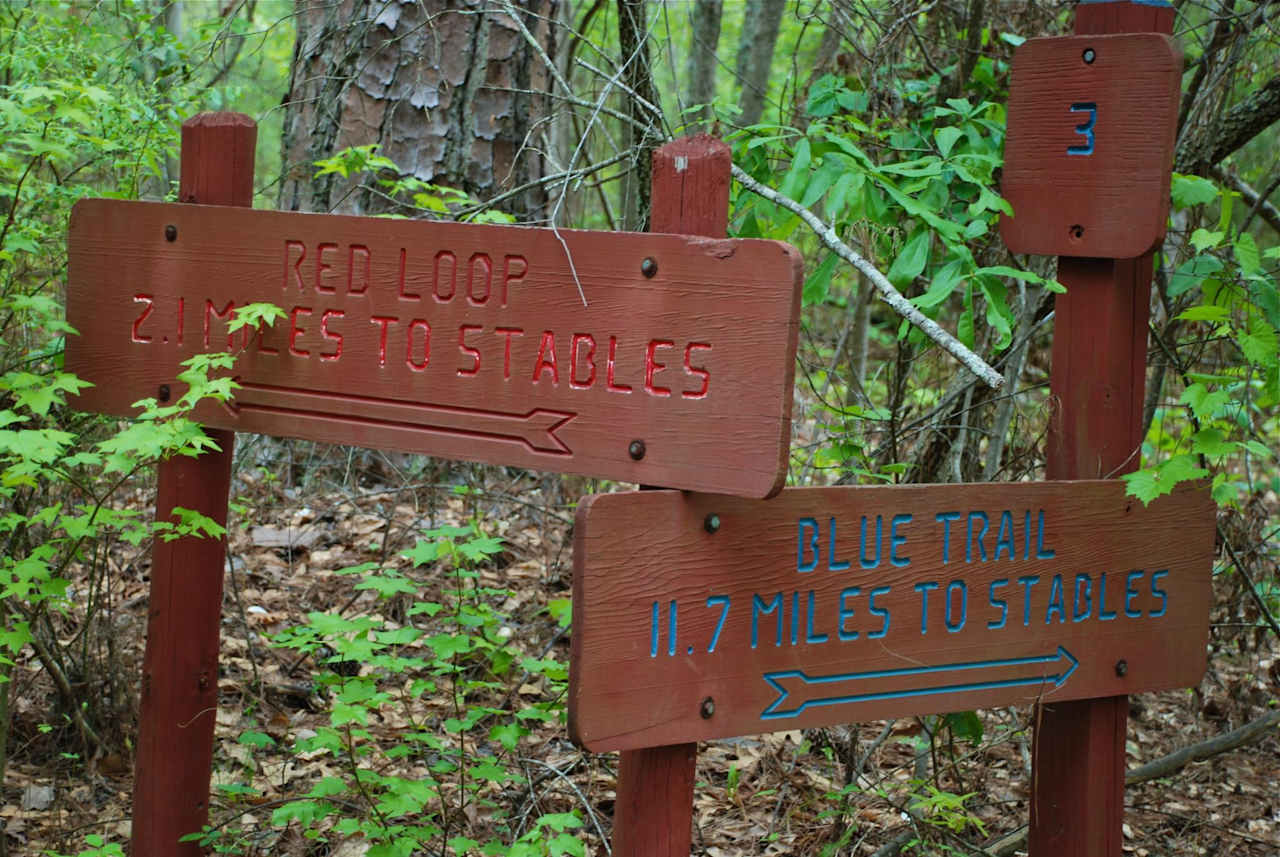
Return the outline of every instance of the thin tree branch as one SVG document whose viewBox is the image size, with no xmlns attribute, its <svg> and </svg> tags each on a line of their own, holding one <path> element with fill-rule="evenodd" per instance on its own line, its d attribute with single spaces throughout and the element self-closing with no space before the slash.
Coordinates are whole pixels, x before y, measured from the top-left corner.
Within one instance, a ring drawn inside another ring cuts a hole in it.
<svg viewBox="0 0 1280 857">
<path fill-rule="evenodd" d="M 1272 727 L 1280 723 L 1280 710 L 1273 710 L 1234 730 L 1177 750 L 1127 772 L 1125 780 L 1127 786 L 1135 785 L 1176 773 L 1190 763 L 1204 760 L 1241 747 L 1260 739 Z"/>
<path fill-rule="evenodd" d="M 1242 231 L 1246 230 L 1254 213 L 1258 214 L 1280 235 L 1280 210 L 1266 198 L 1274 191 L 1280 181 L 1280 176 L 1263 194 L 1256 190 L 1233 172 L 1223 169 L 1220 165 L 1216 165 L 1209 170 L 1212 177 L 1227 184 L 1240 193 L 1242 197 L 1251 207 L 1249 214 L 1242 226 Z"/>
<path fill-rule="evenodd" d="M 1004 377 L 981 358 L 921 312 L 900 293 L 876 267 L 842 241 L 832 227 L 826 225 L 815 215 L 801 204 L 758 182 L 735 164 L 732 168 L 733 176 L 748 190 L 796 214 L 808 225 L 823 244 L 867 277 L 886 303 L 897 313 L 920 329 L 927 336 L 954 357 L 975 375 L 993 389 L 1000 389 L 1005 383 Z"/>
</svg>

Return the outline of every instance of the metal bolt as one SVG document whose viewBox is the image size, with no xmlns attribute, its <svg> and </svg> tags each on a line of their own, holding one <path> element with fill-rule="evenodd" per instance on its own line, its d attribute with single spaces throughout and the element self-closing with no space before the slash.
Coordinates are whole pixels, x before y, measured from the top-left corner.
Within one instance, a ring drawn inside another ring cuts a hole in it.
<svg viewBox="0 0 1280 857">
<path fill-rule="evenodd" d="M 169 401 L 171 393 L 169 385 L 164 384 L 159 386 L 157 396 L 158 401 L 163 402 Z"/>
<path fill-rule="evenodd" d="M 1069 229 L 1069 234 L 1072 240 L 1082 240 L 1084 233 L 1084 227 L 1077 224 L 1071 226 Z"/>
<path fill-rule="evenodd" d="M 164 233 L 166 240 L 173 243 L 177 237 L 177 227 L 171 224 L 165 226 Z"/>
<path fill-rule="evenodd" d="M 1092 48 L 1087 48 L 1083 51 L 1082 58 L 1086 64 L 1092 64 L 1096 58 L 1096 51 Z"/>
<path fill-rule="evenodd" d="M 1124 659 L 1120 659 L 1115 666 L 1115 672 L 1118 677 L 1124 677 L 1127 673 L 1127 661 Z"/>
<path fill-rule="evenodd" d="M 647 278 L 651 278 L 655 276 L 658 271 L 658 266 L 656 260 L 651 257 L 645 257 L 641 264 L 641 273 Z"/>
<path fill-rule="evenodd" d="M 718 531 L 721 524 L 719 516 L 714 513 L 708 513 L 704 519 L 704 529 L 709 533 L 714 533 Z"/>
<path fill-rule="evenodd" d="M 715 714 L 715 705 L 713 697 L 707 697 L 702 702 L 700 706 L 700 714 L 703 719 L 709 719 Z"/>
<path fill-rule="evenodd" d="M 207 689 L 209 685 L 209 678 L 208 674 L 201 674 L 198 681 L 199 688 L 202 690 Z"/>
<path fill-rule="evenodd" d="M 632 441 L 629 445 L 628 450 L 630 457 L 634 460 L 638 461 L 644 458 L 646 451 L 645 441 L 637 439 Z"/>
</svg>

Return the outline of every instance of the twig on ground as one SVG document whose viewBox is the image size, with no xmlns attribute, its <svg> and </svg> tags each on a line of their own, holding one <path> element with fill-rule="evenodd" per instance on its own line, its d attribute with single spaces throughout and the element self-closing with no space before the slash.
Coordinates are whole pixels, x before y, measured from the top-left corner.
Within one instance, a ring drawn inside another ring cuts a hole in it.
<svg viewBox="0 0 1280 857">
<path fill-rule="evenodd" d="M 1004 377 L 975 353 L 925 315 L 892 285 L 882 272 L 841 240 L 833 228 L 825 224 L 806 207 L 757 181 L 735 164 L 732 168 L 733 176 L 748 190 L 796 214 L 808 225 L 823 244 L 867 277 L 885 302 L 898 314 L 914 325 L 990 387 L 1000 389 L 1005 383 Z"/>
</svg>

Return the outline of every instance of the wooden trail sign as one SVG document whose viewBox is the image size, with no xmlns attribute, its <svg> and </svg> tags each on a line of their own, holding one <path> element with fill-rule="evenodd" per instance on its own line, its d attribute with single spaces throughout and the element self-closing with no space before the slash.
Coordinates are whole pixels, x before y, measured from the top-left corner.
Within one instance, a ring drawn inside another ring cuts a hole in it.
<svg viewBox="0 0 1280 857">
<path fill-rule="evenodd" d="M 1181 53 L 1170 37 L 1155 33 L 1038 38 L 1019 46 L 1012 65 L 1005 156 L 1001 193 L 1013 208 L 1014 217 L 1002 217 L 1001 233 L 1010 250 L 1017 253 L 1118 258 L 1137 257 L 1156 246 L 1163 236 L 1167 217 L 1182 65 Z"/>
<path fill-rule="evenodd" d="M 1115 481 L 788 489 L 768 503 L 673 491 L 596 495 L 580 504 L 575 527 L 574 628 L 570 681 L 570 733 L 576 742 L 593 751 L 625 749 L 916 714 L 1121 694 L 1198 684 L 1205 669 L 1215 517 L 1207 490 L 1180 490 L 1145 507 Z"/>
<path fill-rule="evenodd" d="M 384 219 L 86 199 L 73 210 L 69 243 L 68 320 L 81 335 L 68 338 L 66 368 L 95 383 L 74 404 L 86 410 L 129 416 L 137 399 L 181 396 L 174 380 L 181 360 L 201 351 L 234 351 L 240 388 L 232 405 L 201 407 L 194 417 L 204 425 L 754 497 L 766 497 L 781 488 L 787 458 L 801 275 L 800 253 L 782 242 L 560 230 Z M 288 316 L 260 337 L 226 333 L 233 308 L 252 302 L 276 303 Z"/>
</svg>

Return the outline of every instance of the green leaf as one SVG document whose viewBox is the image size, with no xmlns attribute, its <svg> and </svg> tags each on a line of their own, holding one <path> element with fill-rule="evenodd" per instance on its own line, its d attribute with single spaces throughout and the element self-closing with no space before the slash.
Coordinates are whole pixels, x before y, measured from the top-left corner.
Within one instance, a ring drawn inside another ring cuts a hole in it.
<svg viewBox="0 0 1280 857">
<path fill-rule="evenodd" d="M 981 743 L 984 732 L 982 721 L 974 711 L 957 712 L 946 715 L 944 722 L 952 731 L 956 737 L 969 741 L 976 746 Z"/>
<path fill-rule="evenodd" d="M 1234 243 L 1234 253 L 1242 272 L 1247 275 L 1251 275 L 1259 273 L 1261 269 L 1261 264 L 1259 251 L 1253 236 L 1246 232 L 1239 235 Z"/>
<path fill-rule="evenodd" d="M 1200 205 L 1210 203 L 1217 197 L 1218 189 L 1210 180 L 1197 176 L 1174 173 L 1171 182 L 1171 194 L 1175 209 L 1180 210 L 1195 205 Z"/>
<path fill-rule="evenodd" d="M 1189 308 L 1178 315 L 1178 319 L 1190 321 L 1221 322 L 1227 321 L 1230 316 L 1230 311 L 1227 307 L 1207 305 L 1198 305 Z"/>
<path fill-rule="evenodd" d="M 1237 341 L 1246 359 L 1255 364 L 1272 365 L 1276 364 L 1278 347 L 1277 332 L 1266 321 L 1256 315 L 1251 315 L 1247 324 L 1247 332 L 1238 333 Z"/>
<path fill-rule="evenodd" d="M 567 628 L 571 625 L 572 609 L 572 602 L 571 598 L 566 597 L 564 598 L 553 598 L 549 599 L 547 608 L 548 612 L 552 618 L 562 628 Z"/>
<path fill-rule="evenodd" d="M 924 269 L 928 261 L 932 236 L 929 230 L 919 229 L 907 242 L 903 247 L 887 273 L 887 277 L 897 288 L 902 289 L 909 285 Z"/>
<path fill-rule="evenodd" d="M 496 741 L 508 751 L 514 751 L 521 737 L 529 734 L 529 730 L 514 722 L 510 723 L 497 725 L 490 730 L 489 737 Z"/>
<path fill-rule="evenodd" d="M 567 833 L 560 833 L 546 842 L 551 857 L 561 857 L 561 855 L 571 855 L 571 857 L 585 857 L 585 846 L 579 839 Z"/>
<path fill-rule="evenodd" d="M 419 540 L 412 549 L 403 551 L 402 555 L 411 560 L 416 568 L 433 562 L 440 557 L 441 552 L 439 543 L 435 541 Z"/>
<path fill-rule="evenodd" d="M 1201 254 L 1184 261 L 1176 270 L 1169 281 L 1168 292 L 1169 297 L 1176 297 L 1199 285 L 1208 277 L 1221 271 L 1225 265 L 1216 257 L 1210 254 Z"/>
<path fill-rule="evenodd" d="M 1191 451 L 1196 454 L 1200 454 L 1212 457 L 1216 457 L 1234 453 L 1237 448 L 1237 444 L 1233 442 L 1228 442 L 1220 429 L 1213 427 L 1207 427 L 1193 434 Z"/>
<path fill-rule="evenodd" d="M 807 306 L 822 304 L 828 299 L 831 278 L 840 258 L 833 253 L 829 253 L 825 259 L 806 278 L 803 289 L 803 303 Z"/>
<path fill-rule="evenodd" d="M 479 841 L 458 835 L 447 840 L 447 845 L 458 855 L 463 855 L 479 846 Z"/>
<path fill-rule="evenodd" d="M 536 823 L 535 829 L 549 828 L 557 832 L 562 832 L 568 829 L 574 829 L 582 827 L 582 822 L 574 812 L 566 813 L 548 813 L 541 816 Z"/>
<path fill-rule="evenodd" d="M 929 309 L 941 303 L 951 295 L 955 288 L 962 280 L 963 263 L 959 260 L 953 260 L 941 268 L 936 272 L 928 289 L 925 293 L 911 299 L 912 303 L 922 309 Z"/>
<path fill-rule="evenodd" d="M 935 129 L 934 135 L 940 155 L 945 158 L 948 157 L 956 142 L 963 137 L 963 131 L 956 127 L 950 126 Z"/>
<path fill-rule="evenodd" d="M 1192 234 L 1190 242 L 1198 253 L 1202 253 L 1207 249 L 1217 246 L 1222 241 L 1225 236 L 1225 232 L 1220 231 L 1216 232 L 1211 232 L 1203 228 L 1197 228 Z"/>
<path fill-rule="evenodd" d="M 253 730 L 249 730 L 241 733 L 237 739 L 237 743 L 242 745 L 260 748 L 265 748 L 274 746 L 276 742 L 268 734 Z"/>
<path fill-rule="evenodd" d="M 1170 493 L 1178 483 L 1208 476 L 1208 471 L 1200 467 L 1195 456 L 1189 453 L 1184 453 L 1172 457 L 1155 468 L 1147 468 L 1121 477 L 1126 481 L 1126 493 L 1139 499 L 1146 505 L 1158 497 Z"/>
</svg>

